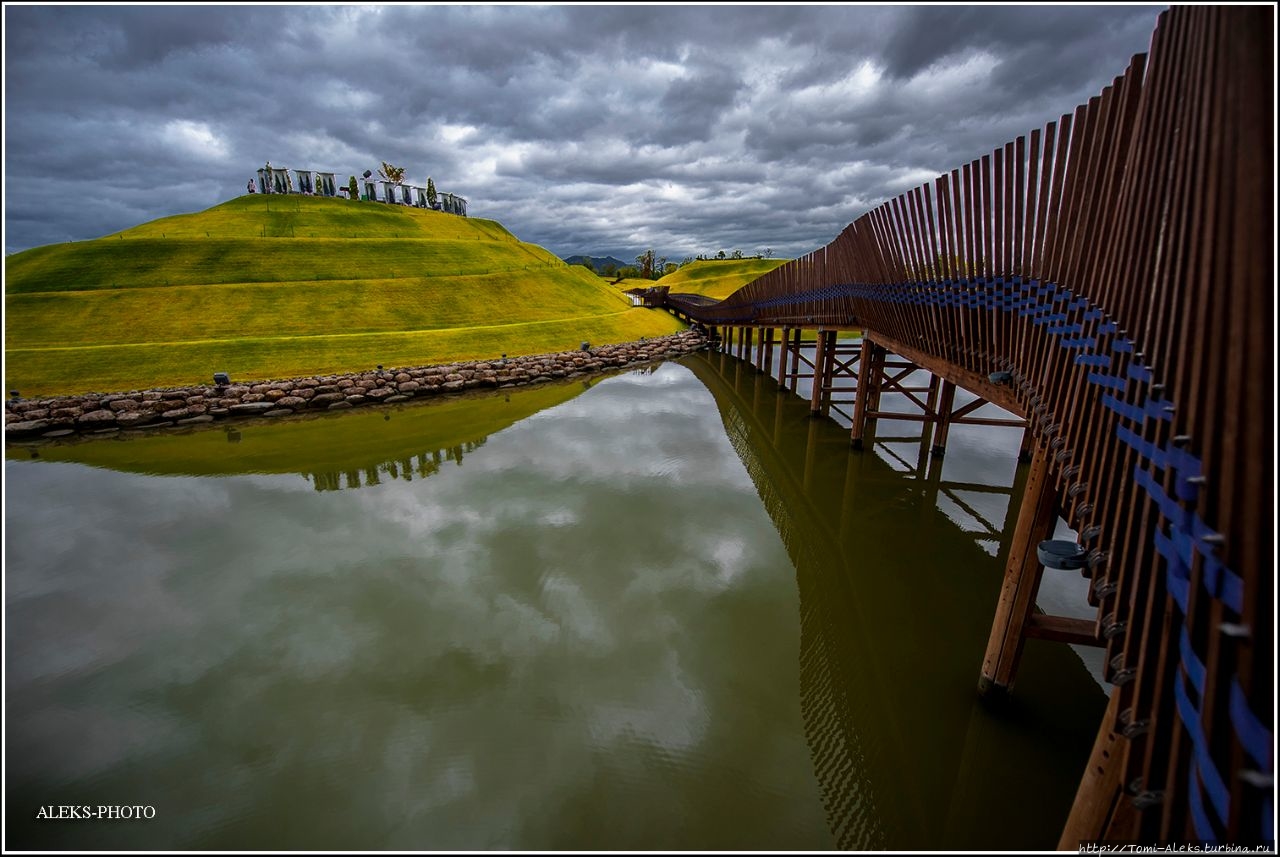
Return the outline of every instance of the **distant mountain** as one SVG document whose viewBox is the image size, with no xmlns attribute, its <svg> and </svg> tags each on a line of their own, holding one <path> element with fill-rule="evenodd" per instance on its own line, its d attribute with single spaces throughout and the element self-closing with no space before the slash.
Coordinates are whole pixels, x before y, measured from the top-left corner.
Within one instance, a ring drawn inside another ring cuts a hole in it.
<svg viewBox="0 0 1280 857">
<path fill-rule="evenodd" d="M 634 262 L 626 262 L 611 256 L 591 256 L 580 254 L 563 258 L 565 262 L 571 265 L 583 264 L 586 260 L 590 260 L 592 268 L 598 273 L 607 267 L 611 266 L 616 270 L 628 265 L 634 265 Z"/>
</svg>

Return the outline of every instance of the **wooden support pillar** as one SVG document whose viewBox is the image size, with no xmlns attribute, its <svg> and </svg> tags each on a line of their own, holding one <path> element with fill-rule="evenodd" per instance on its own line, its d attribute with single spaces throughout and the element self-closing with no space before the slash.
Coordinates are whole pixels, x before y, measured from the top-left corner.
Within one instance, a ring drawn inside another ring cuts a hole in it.
<svg viewBox="0 0 1280 857">
<path fill-rule="evenodd" d="M 864 332 L 861 355 L 859 361 L 859 365 L 851 430 L 851 445 L 854 450 L 861 450 L 863 446 L 863 438 L 865 427 L 870 384 L 871 353 L 874 346 Z"/>
<path fill-rule="evenodd" d="M 782 332 L 781 345 L 779 353 L 779 366 L 778 383 L 781 388 L 785 388 L 791 328 L 783 327 Z"/>
<path fill-rule="evenodd" d="M 764 372 L 764 355 L 766 336 L 766 330 L 761 327 L 757 340 L 755 361 L 754 362 L 756 367 Z"/>
<path fill-rule="evenodd" d="M 938 417 L 937 431 L 931 453 L 935 458 L 944 456 L 948 437 L 951 417 L 954 401 L 956 385 L 949 381 L 943 380 L 937 409 Z"/>
<path fill-rule="evenodd" d="M 796 328 L 794 331 L 794 342 L 791 352 L 791 369 L 789 373 L 789 388 L 792 393 L 797 392 L 800 360 L 800 352 L 803 335 L 803 328 Z"/>
<path fill-rule="evenodd" d="M 775 329 L 771 327 L 765 330 L 765 355 L 762 369 L 764 373 L 771 376 L 772 372 L 775 334 Z"/>
<path fill-rule="evenodd" d="M 829 414 L 832 397 L 834 393 L 837 359 L 838 331 L 830 330 L 822 334 L 826 337 L 825 350 L 825 359 L 821 366 L 823 396 L 820 402 L 820 412 L 825 416 Z"/>
<path fill-rule="evenodd" d="M 827 368 L 828 356 L 827 332 L 819 327 L 817 338 L 814 365 L 814 374 L 811 393 L 810 410 L 811 414 L 819 414 L 822 408 L 823 388 L 828 382 Z"/>
<path fill-rule="evenodd" d="M 871 365 L 869 377 L 868 402 L 868 410 L 872 413 L 880 412 L 881 397 L 884 384 L 885 367 L 887 355 L 887 350 L 883 346 L 873 345 L 871 356 Z"/>
<path fill-rule="evenodd" d="M 750 361 L 753 344 L 754 334 L 754 328 L 750 327 L 744 327 L 745 345 L 743 355 L 744 360 Z"/>
<path fill-rule="evenodd" d="M 997 605 L 979 682 L 979 691 L 983 696 L 998 699 L 1007 695 L 1012 689 L 1026 636 L 1025 631 L 1035 606 L 1035 600 L 1043 570 L 1038 559 L 1036 549 L 1039 542 L 1051 538 L 1056 525 L 1057 495 L 1052 477 L 1047 444 L 1039 444 L 1036 448 L 1021 505 L 1001 591 Z"/>
<path fill-rule="evenodd" d="M 1032 459 L 1032 451 L 1035 442 L 1030 423 L 1028 419 L 1028 424 L 1024 431 L 1021 442 L 1018 459 L 1020 463 L 1029 463 Z"/>
</svg>

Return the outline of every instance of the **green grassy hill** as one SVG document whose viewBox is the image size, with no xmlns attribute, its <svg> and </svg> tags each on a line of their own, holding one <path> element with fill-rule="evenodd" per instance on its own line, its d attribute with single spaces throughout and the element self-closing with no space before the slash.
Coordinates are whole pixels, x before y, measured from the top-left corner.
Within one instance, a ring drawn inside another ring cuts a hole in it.
<svg viewBox="0 0 1280 857">
<path fill-rule="evenodd" d="M 607 343 L 663 335 L 678 328 L 667 314 L 631 308 L 627 298 L 581 266 L 569 266 L 539 246 L 521 242 L 495 221 L 376 203 L 294 196 L 246 195 L 202 212 L 165 218 L 95 240 L 35 248 L 6 258 L 6 387 L 28 396 L 200 383 L 222 370 L 241 380 L 419 364 L 576 348 L 580 342 Z"/>
<path fill-rule="evenodd" d="M 744 259 L 740 260 L 714 260 L 696 261 L 658 280 L 655 285 L 669 286 L 672 293 L 698 294 L 718 299 L 727 297 L 747 283 L 780 266 L 788 261 L 784 259 Z"/>
</svg>

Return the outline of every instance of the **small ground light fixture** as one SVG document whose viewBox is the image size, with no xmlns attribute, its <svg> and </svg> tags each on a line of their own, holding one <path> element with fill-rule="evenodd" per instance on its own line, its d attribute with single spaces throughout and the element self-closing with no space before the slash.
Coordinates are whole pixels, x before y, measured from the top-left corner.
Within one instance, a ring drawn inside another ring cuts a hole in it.
<svg viewBox="0 0 1280 857">
<path fill-rule="evenodd" d="M 1086 563 L 1086 553 L 1082 546 L 1074 542 L 1063 540 L 1048 540 L 1040 542 L 1037 548 L 1037 556 L 1041 564 L 1047 568 L 1059 570 L 1078 570 L 1084 568 Z"/>
<path fill-rule="evenodd" d="M 214 385 L 223 386 L 230 384 L 230 379 L 228 374 L 224 372 L 217 372 L 213 374 Z"/>
</svg>

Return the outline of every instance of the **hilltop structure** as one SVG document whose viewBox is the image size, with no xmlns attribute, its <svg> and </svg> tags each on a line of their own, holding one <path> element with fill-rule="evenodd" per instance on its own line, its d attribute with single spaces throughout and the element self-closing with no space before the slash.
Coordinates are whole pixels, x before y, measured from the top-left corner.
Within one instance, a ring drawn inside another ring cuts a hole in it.
<svg viewBox="0 0 1280 857">
<path fill-rule="evenodd" d="M 362 200 L 430 209 L 463 216 L 467 216 L 467 200 L 453 193 L 439 192 L 434 204 L 428 200 L 427 188 L 423 187 L 374 178 L 366 171 L 364 178 Z M 333 197 L 346 192 L 347 188 L 337 186 L 335 173 L 311 170 L 274 167 L 268 161 L 265 167 L 257 169 L 257 191 L 266 194 L 298 194 Z"/>
</svg>

